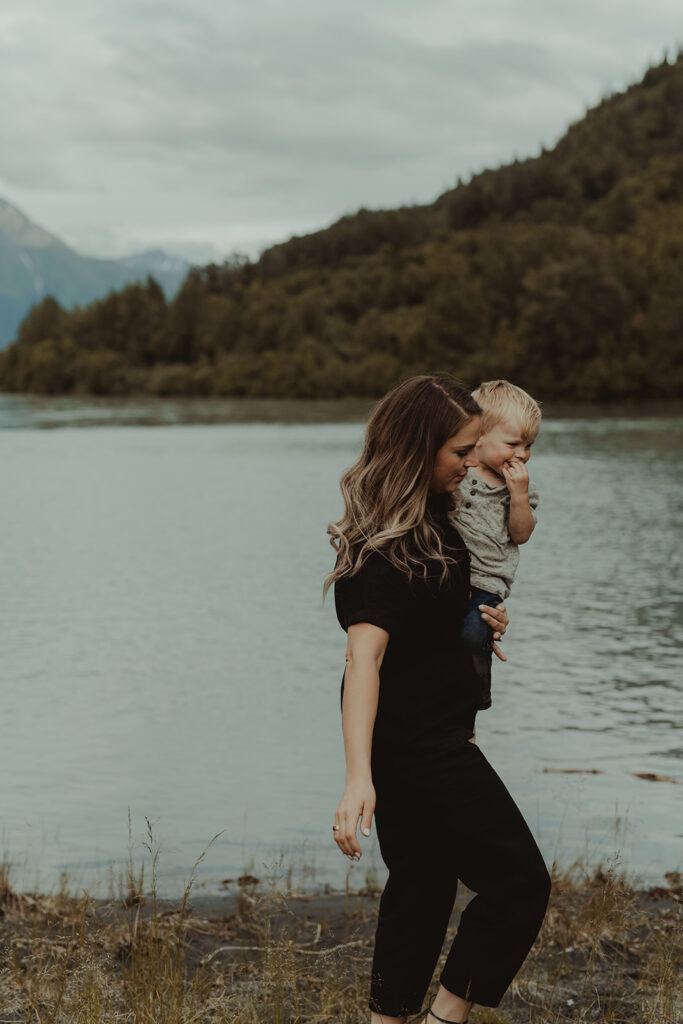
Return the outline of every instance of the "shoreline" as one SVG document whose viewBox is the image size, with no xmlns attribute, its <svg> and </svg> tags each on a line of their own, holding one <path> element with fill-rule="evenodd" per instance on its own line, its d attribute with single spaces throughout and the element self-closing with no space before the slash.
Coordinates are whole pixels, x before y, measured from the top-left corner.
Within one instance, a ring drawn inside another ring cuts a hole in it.
<svg viewBox="0 0 683 1024">
<path fill-rule="evenodd" d="M 334 423 L 363 424 L 377 399 L 351 396 L 340 398 L 309 398 L 218 396 L 162 396 L 139 393 L 117 396 L 102 396 L 86 394 L 45 394 L 0 392 L 0 429 L 56 429 L 60 427 L 210 425 L 245 424 L 268 424 L 297 425 Z M 667 399 L 604 403 L 549 401 L 542 406 L 545 423 L 563 419 L 590 419 L 595 420 L 680 418 L 683 414 L 683 402 L 675 397 Z"/>
<path fill-rule="evenodd" d="M 38 1020 L 58 1024 L 72 1024 L 76 1020 L 104 1024 L 115 1020 L 212 1021 L 230 1024 L 355 1024 L 364 1019 L 379 891 L 302 893 L 271 890 L 247 873 L 236 880 L 236 891 L 214 896 L 187 890 L 180 900 L 159 899 L 153 890 L 141 894 L 130 877 L 128 893 L 104 901 L 58 893 L 48 896 L 14 892 L 7 878 L 0 878 L 0 1004 L 14 1024 Z M 578 878 L 556 873 L 548 913 L 535 947 L 498 1009 L 474 1008 L 471 1024 L 557 1024 L 593 1020 L 606 1024 L 675 1024 L 683 991 L 683 952 L 680 947 L 683 901 L 683 878 L 679 872 L 668 872 L 667 885 L 635 890 L 613 869 Z M 461 886 L 449 926 L 448 947 L 467 897 Z"/>
</svg>

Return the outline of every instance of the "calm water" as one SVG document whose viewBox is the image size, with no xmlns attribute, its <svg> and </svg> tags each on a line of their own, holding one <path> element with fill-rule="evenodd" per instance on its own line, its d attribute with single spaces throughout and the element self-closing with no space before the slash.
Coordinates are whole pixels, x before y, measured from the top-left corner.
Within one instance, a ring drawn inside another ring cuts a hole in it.
<svg viewBox="0 0 683 1024">
<path fill-rule="evenodd" d="M 348 866 L 332 846 L 330 826 L 344 776 L 337 700 L 345 646 L 330 602 L 320 604 L 321 581 L 332 560 L 324 525 L 339 514 L 338 478 L 359 450 L 362 406 L 242 405 L 242 418 L 305 418 L 310 423 L 232 422 L 188 426 L 183 420 L 239 420 L 240 404 L 188 404 L 31 402 L 0 396 L 2 576 L 0 763 L 3 776 L 1 853 L 13 860 L 19 884 L 52 886 L 63 869 L 94 892 L 107 886 L 107 867 L 127 858 L 129 807 L 136 857 L 148 817 L 161 843 L 162 887 L 175 892 L 210 838 L 222 831 L 200 867 L 200 883 L 211 887 L 251 866 L 257 875 L 276 868 L 281 851 L 309 881 L 343 883 Z M 683 417 L 665 416 L 547 419 L 530 464 L 542 495 L 538 529 L 525 550 L 509 607 L 512 623 L 505 645 L 510 661 L 494 670 L 494 707 L 478 719 L 479 742 L 519 801 L 548 860 L 605 859 L 618 854 L 629 869 L 649 880 L 681 865 L 683 785 L 637 779 L 634 771 L 683 778 L 683 589 L 680 547 L 683 501 Z M 362 884 L 369 866 L 382 870 L 373 844 L 352 874 L 352 884 Z M 557 774 L 543 769 L 597 769 L 601 774 Z M 424 826 L 417 808 L 413 824 L 417 842 Z"/>
</svg>

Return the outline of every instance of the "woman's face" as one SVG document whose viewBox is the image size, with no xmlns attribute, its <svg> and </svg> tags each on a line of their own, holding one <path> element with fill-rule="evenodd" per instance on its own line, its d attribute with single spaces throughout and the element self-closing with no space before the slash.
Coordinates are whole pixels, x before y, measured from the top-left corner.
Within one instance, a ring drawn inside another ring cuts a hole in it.
<svg viewBox="0 0 683 1024">
<path fill-rule="evenodd" d="M 430 489 L 434 493 L 452 493 L 464 477 L 467 469 L 478 465 L 478 459 L 475 451 L 475 447 L 480 431 L 480 417 L 476 416 L 471 419 L 437 451 Z"/>
</svg>

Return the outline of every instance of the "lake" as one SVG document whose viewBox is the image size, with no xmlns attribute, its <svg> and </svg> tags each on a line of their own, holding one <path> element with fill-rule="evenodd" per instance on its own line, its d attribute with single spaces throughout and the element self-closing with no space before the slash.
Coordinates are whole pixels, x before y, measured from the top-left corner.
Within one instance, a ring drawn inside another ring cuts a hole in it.
<svg viewBox="0 0 683 1024">
<path fill-rule="evenodd" d="M 295 884 L 342 886 L 350 869 L 331 841 L 331 823 L 344 775 L 338 700 L 346 640 L 335 619 L 332 599 L 321 602 L 322 581 L 333 560 L 324 529 L 341 511 L 338 478 L 358 453 L 368 403 L 100 402 L 0 396 L 3 699 L 0 720 L 0 761 L 3 779 L 1 850 L 19 886 L 51 888 L 66 871 L 74 884 L 102 894 L 128 855 L 130 814 L 134 858 L 141 857 L 147 817 L 160 844 L 160 889 L 176 894 L 212 835 L 221 833 L 198 868 L 199 885 L 212 889 L 248 870 L 260 877 L 292 869 Z M 525 549 L 509 606 L 511 625 L 504 643 L 509 662 L 494 665 L 494 705 L 478 718 L 478 741 L 520 804 L 548 861 L 591 863 L 616 858 L 641 880 L 654 881 L 681 865 L 683 785 L 635 777 L 639 772 L 683 780 L 683 584 L 680 543 L 683 532 L 683 418 L 678 411 L 613 412 L 607 417 L 576 410 L 547 416 L 529 467 L 541 493 L 538 529 Z M 383 870 L 373 839 L 360 864 L 351 868 L 352 887 Z M 412 824 L 417 842 L 424 827 L 417 808 Z"/>
</svg>

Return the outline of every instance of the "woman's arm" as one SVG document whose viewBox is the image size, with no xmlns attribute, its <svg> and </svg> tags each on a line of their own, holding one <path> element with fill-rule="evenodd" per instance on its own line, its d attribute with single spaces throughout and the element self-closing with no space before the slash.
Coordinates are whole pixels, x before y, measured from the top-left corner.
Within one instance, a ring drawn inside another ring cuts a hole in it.
<svg viewBox="0 0 683 1024">
<path fill-rule="evenodd" d="M 482 614 L 481 616 L 493 630 L 493 634 L 492 651 L 499 660 L 506 662 L 507 658 L 494 641 L 500 640 L 505 632 L 509 623 L 509 619 L 504 604 L 502 604 L 494 606 L 479 605 L 479 609 Z"/>
<path fill-rule="evenodd" d="M 359 818 L 363 834 L 368 836 L 375 805 L 375 793 L 371 772 L 371 745 L 379 693 L 379 671 L 389 638 L 387 631 L 368 623 L 359 623 L 349 627 L 342 711 L 342 720 L 346 761 L 346 785 L 335 815 L 335 840 L 343 853 L 355 860 L 360 859 L 361 851 L 356 832 Z"/>
</svg>

